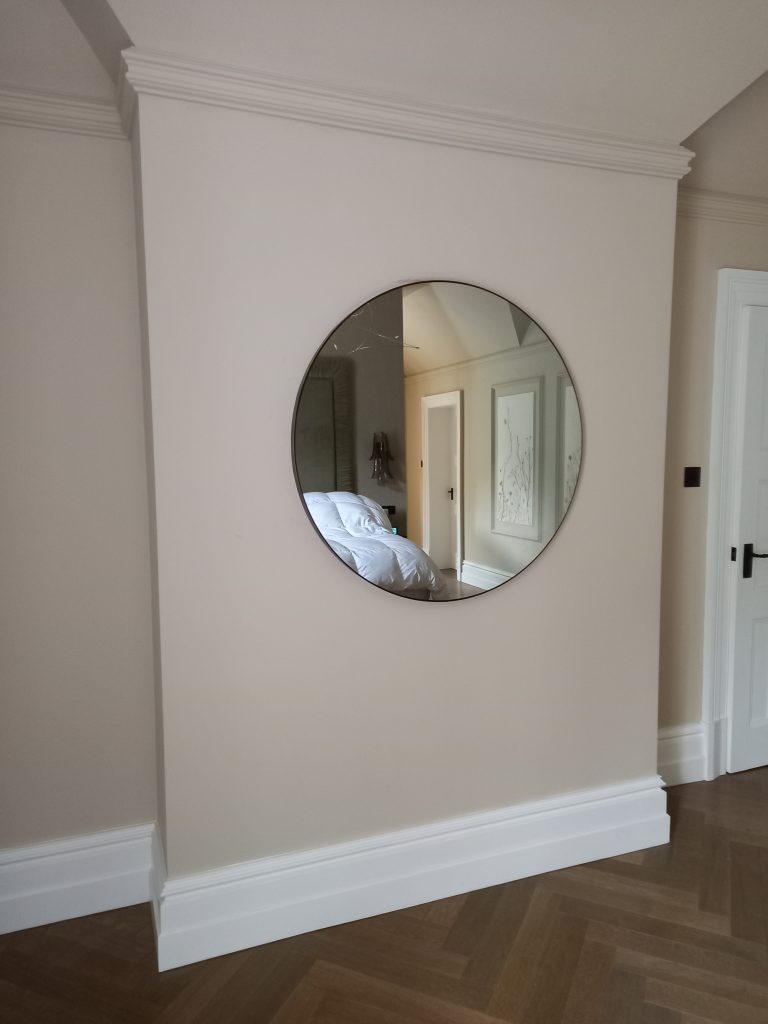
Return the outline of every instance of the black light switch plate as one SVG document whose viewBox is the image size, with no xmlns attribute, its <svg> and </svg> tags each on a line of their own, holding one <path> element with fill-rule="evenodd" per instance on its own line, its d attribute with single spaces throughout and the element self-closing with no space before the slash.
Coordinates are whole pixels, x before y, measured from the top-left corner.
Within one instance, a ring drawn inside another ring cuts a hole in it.
<svg viewBox="0 0 768 1024">
<path fill-rule="evenodd" d="M 684 487 L 701 487 L 701 467 L 697 466 L 684 467 Z"/>
</svg>

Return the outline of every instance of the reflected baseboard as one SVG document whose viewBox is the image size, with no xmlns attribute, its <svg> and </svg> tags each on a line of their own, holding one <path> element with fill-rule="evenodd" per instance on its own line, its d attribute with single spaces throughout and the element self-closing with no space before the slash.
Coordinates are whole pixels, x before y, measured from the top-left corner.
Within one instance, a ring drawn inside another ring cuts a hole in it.
<svg viewBox="0 0 768 1024">
<path fill-rule="evenodd" d="M 461 581 L 466 584 L 484 590 L 490 590 L 513 578 L 514 573 L 508 573 L 501 570 L 470 562 L 466 560 L 462 562 Z"/>
</svg>

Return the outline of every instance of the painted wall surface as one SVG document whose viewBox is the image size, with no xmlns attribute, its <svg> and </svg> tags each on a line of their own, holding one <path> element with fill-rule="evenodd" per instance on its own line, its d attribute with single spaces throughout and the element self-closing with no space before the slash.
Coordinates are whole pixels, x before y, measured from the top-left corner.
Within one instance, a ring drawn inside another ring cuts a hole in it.
<svg viewBox="0 0 768 1024">
<path fill-rule="evenodd" d="M 562 360 L 547 340 L 530 348 L 525 347 L 453 367 L 417 374 L 406 379 L 406 419 L 408 443 L 409 537 L 422 544 L 423 506 L 420 466 L 422 445 L 420 424 L 422 396 L 460 389 L 463 394 L 464 440 L 464 560 L 503 573 L 517 573 L 538 555 L 557 526 L 557 432 L 558 376 L 566 373 Z M 493 493 L 492 466 L 492 388 L 522 380 L 540 380 L 541 426 L 538 451 L 542 541 L 523 539 L 492 532 Z"/>
<path fill-rule="evenodd" d="M 675 187 L 671 180 L 527 161 L 143 96 L 140 107 L 149 340 L 155 463 L 168 868 L 170 877 L 256 857 L 309 847 L 566 791 L 655 773 L 662 497 Z M 437 279 L 476 281 L 518 302 L 558 341 L 584 402 L 586 451 L 579 491 L 562 534 L 521 580 L 470 601 L 432 604 L 402 600 L 363 583 L 320 543 L 299 502 L 291 469 L 290 430 L 296 390 L 319 342 L 352 307 L 404 281 Z M 621 549 L 621 570 L 604 553 Z"/>
<path fill-rule="evenodd" d="M 0 276 L 3 283 L 0 310 L 0 580 L 0 678 L 3 684 L 0 723 L 0 846 L 11 846 L 155 819 L 153 682 L 146 484 L 130 149 L 128 143 L 4 126 L 0 128 Z"/>
<path fill-rule="evenodd" d="M 352 360 L 354 373 L 355 444 L 357 491 L 384 505 L 394 505 L 397 511 L 391 519 L 393 526 L 403 531 L 406 524 L 404 397 L 403 393 L 402 292 L 395 290 L 366 305 L 357 316 L 346 320 L 333 335 L 331 342 L 342 354 L 349 353 Z M 387 433 L 392 460 L 390 467 L 392 478 L 381 485 L 371 477 L 373 434 L 382 432 Z"/>
<path fill-rule="evenodd" d="M 660 686 L 660 726 L 670 726 L 698 722 L 701 717 L 708 468 L 717 277 L 717 270 L 727 267 L 752 270 L 768 270 L 768 227 L 681 216 L 677 220 L 671 344 L 664 528 Z M 683 489 L 683 469 L 686 465 L 702 466 L 702 488 Z"/>
</svg>

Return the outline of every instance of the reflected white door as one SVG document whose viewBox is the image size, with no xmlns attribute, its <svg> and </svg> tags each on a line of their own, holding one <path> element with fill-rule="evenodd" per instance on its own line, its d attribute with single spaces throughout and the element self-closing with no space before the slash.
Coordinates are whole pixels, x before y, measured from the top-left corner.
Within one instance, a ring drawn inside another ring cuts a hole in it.
<svg viewBox="0 0 768 1024">
<path fill-rule="evenodd" d="M 461 392 L 455 391 L 422 398 L 423 524 L 424 549 L 441 569 L 455 569 L 457 578 L 461 578 L 462 545 L 461 520 L 461 447 L 462 443 Z"/>
<path fill-rule="evenodd" d="M 732 700 L 730 723 L 728 770 L 734 772 L 768 764 L 768 556 L 768 534 L 768 308 L 755 306 L 747 309 L 748 325 L 746 336 L 744 423 L 742 477 L 739 523 L 740 544 L 737 587 Z M 754 552 L 754 559 L 749 558 L 749 544 Z"/>
</svg>

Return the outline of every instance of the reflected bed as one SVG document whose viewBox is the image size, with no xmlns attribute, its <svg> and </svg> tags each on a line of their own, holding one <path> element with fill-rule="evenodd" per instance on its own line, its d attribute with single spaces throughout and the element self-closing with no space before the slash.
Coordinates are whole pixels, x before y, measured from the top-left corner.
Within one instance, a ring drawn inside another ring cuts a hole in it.
<svg viewBox="0 0 768 1024">
<path fill-rule="evenodd" d="M 344 491 L 310 491 L 303 494 L 305 504 L 316 527 L 328 545 L 343 562 L 368 581 L 392 593 L 414 599 L 428 600 L 430 595 L 440 590 L 443 584 L 440 570 L 423 550 L 404 537 L 394 534 L 386 513 L 378 503 L 364 496 Z"/>
</svg>

